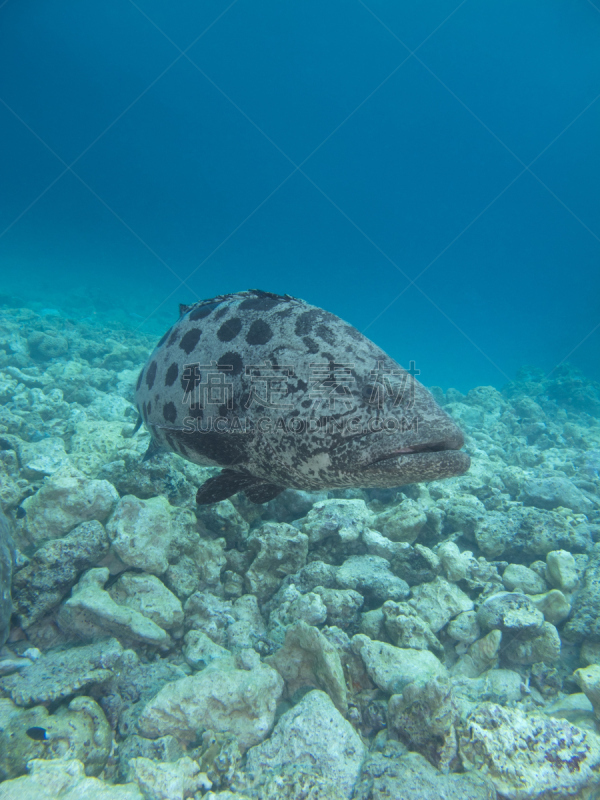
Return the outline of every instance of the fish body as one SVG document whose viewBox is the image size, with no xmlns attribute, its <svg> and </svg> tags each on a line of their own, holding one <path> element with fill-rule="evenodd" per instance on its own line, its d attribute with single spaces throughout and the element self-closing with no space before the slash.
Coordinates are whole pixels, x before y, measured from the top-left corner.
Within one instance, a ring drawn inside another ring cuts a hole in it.
<svg viewBox="0 0 600 800">
<path fill-rule="evenodd" d="M 469 468 L 469 456 L 462 451 L 463 433 L 416 378 L 357 330 L 333 314 L 292 297 L 254 290 L 216 297 L 181 309 L 180 319 L 161 339 L 141 372 L 136 387 L 136 401 L 141 417 L 152 435 L 152 448 L 164 447 L 197 464 L 225 468 L 199 488 L 198 503 L 217 502 L 243 489 L 252 502 L 266 502 L 287 487 L 311 491 L 345 487 L 384 488 L 460 475 Z"/>
</svg>

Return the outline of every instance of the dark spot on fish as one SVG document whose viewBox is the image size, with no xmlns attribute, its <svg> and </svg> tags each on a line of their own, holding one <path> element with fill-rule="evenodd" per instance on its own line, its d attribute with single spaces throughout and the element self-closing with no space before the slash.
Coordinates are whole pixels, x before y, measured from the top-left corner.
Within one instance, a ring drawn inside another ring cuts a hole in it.
<svg viewBox="0 0 600 800">
<path fill-rule="evenodd" d="M 177 327 L 173 329 L 173 332 L 170 337 L 167 344 L 167 347 L 169 347 L 176 343 L 178 339 L 179 335 L 179 331 Z"/>
<path fill-rule="evenodd" d="M 216 320 L 218 320 L 222 318 L 228 311 L 230 307 L 229 305 L 223 305 L 222 307 L 215 311 L 214 318 Z"/>
<path fill-rule="evenodd" d="M 180 381 L 182 388 L 186 394 L 194 391 L 195 387 L 201 382 L 201 374 L 198 363 L 192 364 L 185 365 Z"/>
<path fill-rule="evenodd" d="M 316 328 L 315 332 L 318 337 L 324 340 L 327 344 L 332 345 L 335 343 L 335 339 L 334 335 L 332 331 L 327 325 L 323 324 L 319 324 Z"/>
<path fill-rule="evenodd" d="M 312 405 L 312 401 L 310 400 L 305 400 L 301 402 L 301 406 L 304 408 L 308 408 Z"/>
<path fill-rule="evenodd" d="M 23 519 L 26 515 L 26 511 L 23 507 L 19 506 L 16 510 L 16 515 L 17 519 Z"/>
<path fill-rule="evenodd" d="M 302 340 L 305 345 L 307 349 L 308 353 L 313 354 L 318 353 L 320 348 L 312 338 L 306 335 Z"/>
<path fill-rule="evenodd" d="M 196 328 L 191 328 L 182 338 L 179 344 L 180 349 L 184 350 L 185 353 L 189 355 L 196 346 L 197 345 L 201 335 L 200 329 Z"/>
<path fill-rule="evenodd" d="M 239 306 L 239 310 L 248 311 L 246 310 L 268 311 L 275 307 L 280 302 L 280 298 L 273 296 L 256 296 L 245 299 Z"/>
<path fill-rule="evenodd" d="M 221 367 L 232 366 L 232 370 L 227 370 L 226 374 L 233 376 L 243 373 L 243 362 L 241 357 L 238 353 L 229 351 L 222 356 L 217 362 L 217 365 Z"/>
<path fill-rule="evenodd" d="M 165 386 L 172 386 L 177 378 L 178 374 L 178 365 L 174 361 L 169 367 L 166 374 L 165 381 Z"/>
<path fill-rule="evenodd" d="M 219 303 L 211 303 L 199 307 L 193 310 L 189 315 L 189 321 L 196 321 L 202 319 L 206 317 L 216 308 Z"/>
<path fill-rule="evenodd" d="M 163 416 L 166 421 L 172 423 L 176 422 L 177 415 L 177 411 L 175 406 L 173 402 L 169 401 L 163 405 Z"/>
<path fill-rule="evenodd" d="M 310 333 L 314 324 L 322 318 L 322 313 L 320 309 L 312 309 L 302 313 L 298 316 L 295 327 L 296 336 L 304 336 Z"/>
<path fill-rule="evenodd" d="M 169 329 L 163 336 L 158 343 L 156 347 L 158 348 L 162 346 L 166 341 L 170 334 L 172 329 Z"/>
<path fill-rule="evenodd" d="M 227 417 L 228 411 L 227 404 L 223 404 L 219 406 L 218 411 L 218 415 L 221 417 Z"/>
<path fill-rule="evenodd" d="M 239 318 L 236 317 L 224 322 L 217 332 L 218 339 L 223 342 L 228 342 L 234 339 L 239 333 L 242 327 L 242 322 Z"/>
<path fill-rule="evenodd" d="M 152 402 L 150 401 L 148 401 L 147 406 L 147 414 L 149 415 L 151 414 L 152 406 Z"/>
<path fill-rule="evenodd" d="M 143 374 L 144 370 L 142 369 L 140 372 L 137 382 L 136 386 L 136 390 L 137 392 L 140 388 L 142 382 Z"/>
<path fill-rule="evenodd" d="M 146 377 L 146 383 L 149 389 L 151 389 L 154 383 L 157 371 L 157 365 L 156 361 L 152 361 L 152 362 L 147 372 Z"/>
<path fill-rule="evenodd" d="M 33 726 L 26 730 L 26 735 L 30 738 L 37 741 L 43 741 L 48 738 L 46 730 L 42 727 L 37 726 Z"/>
<path fill-rule="evenodd" d="M 299 379 L 297 384 L 294 386 L 289 387 L 289 393 L 292 394 L 298 391 L 306 391 L 308 387 L 307 383 L 301 379 Z"/>
<path fill-rule="evenodd" d="M 144 402 L 142 406 L 141 412 L 143 417 L 144 421 L 147 421 L 147 411 L 146 402 Z"/>
<path fill-rule="evenodd" d="M 286 309 L 280 311 L 276 314 L 278 318 L 284 319 L 291 315 L 293 313 L 293 309 L 291 307 L 287 307 Z"/>
<path fill-rule="evenodd" d="M 263 320 L 257 320 L 252 323 L 246 337 L 246 342 L 251 345 L 264 345 L 272 338 L 273 332 L 270 326 Z"/>
</svg>

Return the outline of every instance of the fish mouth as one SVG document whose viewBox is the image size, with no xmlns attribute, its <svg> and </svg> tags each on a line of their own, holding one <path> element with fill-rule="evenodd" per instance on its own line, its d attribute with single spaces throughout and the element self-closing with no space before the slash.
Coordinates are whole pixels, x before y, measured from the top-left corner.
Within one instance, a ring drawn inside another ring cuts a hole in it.
<svg viewBox="0 0 600 800">
<path fill-rule="evenodd" d="M 470 467 L 470 456 L 459 448 L 463 445 L 462 436 L 456 439 L 417 444 L 396 449 L 371 461 L 361 469 L 361 484 L 367 488 L 371 486 L 379 487 L 396 486 L 425 481 L 430 481 L 459 476 L 465 473 Z"/>
<path fill-rule="evenodd" d="M 453 439 L 417 444 L 395 449 L 372 460 L 363 466 L 365 470 L 377 464 L 397 458 L 401 456 L 410 456 L 418 454 L 459 451 L 465 442 L 461 434 Z"/>
</svg>

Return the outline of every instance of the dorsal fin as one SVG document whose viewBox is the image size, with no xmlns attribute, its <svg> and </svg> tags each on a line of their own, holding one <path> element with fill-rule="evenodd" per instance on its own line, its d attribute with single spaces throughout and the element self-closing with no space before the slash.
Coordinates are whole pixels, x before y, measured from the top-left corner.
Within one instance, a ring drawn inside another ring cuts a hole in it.
<svg viewBox="0 0 600 800">
<path fill-rule="evenodd" d="M 191 305 L 179 304 L 179 313 L 180 317 L 184 316 L 187 313 L 193 308 L 193 305 Z"/>
</svg>

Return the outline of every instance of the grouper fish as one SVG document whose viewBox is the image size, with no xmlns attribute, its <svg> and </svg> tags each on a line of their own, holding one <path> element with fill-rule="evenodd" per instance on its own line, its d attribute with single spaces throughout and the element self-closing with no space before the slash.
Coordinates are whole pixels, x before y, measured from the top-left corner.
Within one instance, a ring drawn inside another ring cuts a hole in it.
<svg viewBox="0 0 600 800">
<path fill-rule="evenodd" d="M 406 370 L 352 326 L 331 313 L 290 296 L 252 290 L 217 297 L 181 308 L 179 321 L 163 336 L 140 373 L 136 390 L 137 408 L 152 437 L 151 450 L 164 447 L 199 465 L 224 467 L 197 490 L 198 504 L 215 503 L 243 490 L 250 502 L 265 503 L 287 488 L 311 491 L 348 487 L 385 488 L 461 475 L 469 468 L 469 456 L 461 450 L 464 435 L 427 389 L 415 379 L 416 369 Z"/>
</svg>

